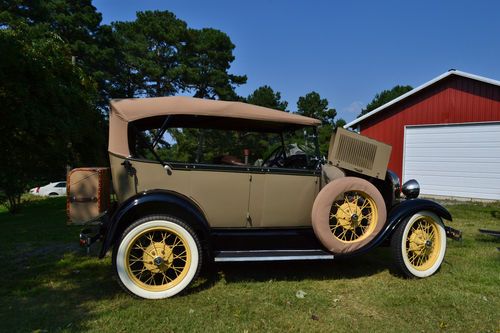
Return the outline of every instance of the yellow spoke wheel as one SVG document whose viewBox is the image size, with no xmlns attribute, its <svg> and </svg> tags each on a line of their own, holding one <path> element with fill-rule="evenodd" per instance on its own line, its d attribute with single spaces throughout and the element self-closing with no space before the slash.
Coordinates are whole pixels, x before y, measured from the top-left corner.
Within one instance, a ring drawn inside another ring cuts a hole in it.
<svg viewBox="0 0 500 333">
<path fill-rule="evenodd" d="M 443 223 L 439 217 L 431 212 L 424 211 L 415 214 L 400 224 L 393 235 L 391 242 L 398 270 L 408 277 L 426 277 L 435 273 L 439 268 L 444 258 L 446 247 L 446 234 Z"/>
<path fill-rule="evenodd" d="M 160 291 L 169 289 L 179 284 L 187 274 L 191 259 L 191 252 L 186 240 L 176 231 L 166 227 L 155 227 L 144 230 L 133 238 L 128 247 L 126 257 L 126 262 L 127 272 L 132 280 L 146 290 L 155 291 Z"/>
<path fill-rule="evenodd" d="M 378 210 L 375 202 L 370 195 L 362 191 L 351 191 L 344 193 L 342 198 L 333 202 L 330 212 L 329 223 L 330 229 L 333 235 L 339 240 L 346 243 L 358 242 L 363 240 L 374 231 L 378 218 Z"/>
<path fill-rule="evenodd" d="M 418 270 L 424 271 L 433 265 L 438 258 L 439 250 L 439 240 L 440 236 L 437 228 L 437 223 L 431 218 L 423 216 L 416 220 L 410 228 L 406 241 L 406 254 L 411 265 Z"/>
<path fill-rule="evenodd" d="M 201 265 L 201 248 L 198 237 L 186 223 L 174 217 L 161 215 L 145 217 L 135 222 L 125 230 L 119 243 L 115 248 L 113 256 L 117 275 L 121 286 L 130 293 L 143 298 L 154 299 L 170 297 L 175 295 L 185 289 L 197 274 Z"/>
</svg>

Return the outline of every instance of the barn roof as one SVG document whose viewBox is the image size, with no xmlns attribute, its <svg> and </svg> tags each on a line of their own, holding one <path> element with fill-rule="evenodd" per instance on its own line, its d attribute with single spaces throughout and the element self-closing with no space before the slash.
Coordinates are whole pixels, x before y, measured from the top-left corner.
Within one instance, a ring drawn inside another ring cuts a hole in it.
<svg viewBox="0 0 500 333">
<path fill-rule="evenodd" d="M 399 102 L 440 81 L 452 75 L 460 76 L 500 87 L 500 81 L 491 79 L 461 71 L 457 70 L 450 70 L 419 86 L 389 102 L 356 119 L 349 123 L 344 126 L 344 128 L 349 128 L 353 127 L 357 125 L 364 120 L 374 115 Z"/>
</svg>

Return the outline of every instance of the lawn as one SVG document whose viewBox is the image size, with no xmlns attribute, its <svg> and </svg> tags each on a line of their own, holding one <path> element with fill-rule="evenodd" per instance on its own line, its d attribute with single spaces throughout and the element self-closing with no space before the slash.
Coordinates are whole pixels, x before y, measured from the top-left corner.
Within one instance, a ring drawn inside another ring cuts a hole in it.
<svg viewBox="0 0 500 333">
<path fill-rule="evenodd" d="M 494 238 L 479 234 L 478 228 L 500 229 L 500 204 L 445 203 L 455 219 L 451 224 L 465 233 L 462 243 L 448 240 L 448 248 L 444 264 L 436 275 L 423 280 L 407 280 L 392 275 L 389 248 L 380 248 L 367 255 L 343 261 L 251 264 L 228 264 L 212 266 L 184 295 L 165 300 L 147 301 L 136 299 L 121 291 L 113 276 L 110 257 L 100 260 L 79 249 L 77 239 L 80 228 L 65 225 L 65 199 L 56 198 L 32 202 L 26 205 L 20 214 L 12 216 L 4 210 L 0 210 L 0 258 L 1 262 L 0 287 L 0 330 L 6 332 L 59 331 L 114 332 L 318 332 L 360 331 L 367 332 L 500 332 L 500 253 L 496 248 L 500 245 Z M 297 291 L 305 297 L 297 297 Z"/>
</svg>

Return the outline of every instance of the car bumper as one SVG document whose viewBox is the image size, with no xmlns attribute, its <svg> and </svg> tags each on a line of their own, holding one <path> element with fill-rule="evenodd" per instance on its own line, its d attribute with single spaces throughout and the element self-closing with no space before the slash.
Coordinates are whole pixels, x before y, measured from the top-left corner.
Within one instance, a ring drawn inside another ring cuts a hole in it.
<svg viewBox="0 0 500 333">
<path fill-rule="evenodd" d="M 88 254 L 90 251 L 90 247 L 95 243 L 102 240 L 104 237 L 104 230 L 103 225 L 105 225 L 109 218 L 109 213 L 110 212 L 106 211 L 94 219 L 90 221 L 85 224 L 85 228 L 80 231 L 79 238 L 79 242 L 80 246 L 86 248 Z"/>
<path fill-rule="evenodd" d="M 457 241 L 461 241 L 462 239 L 462 233 L 460 230 L 447 226 L 445 226 L 446 235 L 447 237 Z"/>
</svg>

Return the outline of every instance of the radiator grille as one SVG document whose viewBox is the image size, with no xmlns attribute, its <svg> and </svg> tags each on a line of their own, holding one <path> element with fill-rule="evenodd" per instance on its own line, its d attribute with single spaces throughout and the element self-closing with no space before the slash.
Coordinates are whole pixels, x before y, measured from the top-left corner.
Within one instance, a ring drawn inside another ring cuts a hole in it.
<svg viewBox="0 0 500 333">
<path fill-rule="evenodd" d="M 377 151 L 377 146 L 368 142 L 362 141 L 355 138 L 340 134 L 339 138 L 339 142 L 336 153 L 336 158 L 341 161 L 351 164 L 351 165 L 366 169 L 373 169 L 373 166 L 375 159 Z"/>
</svg>

